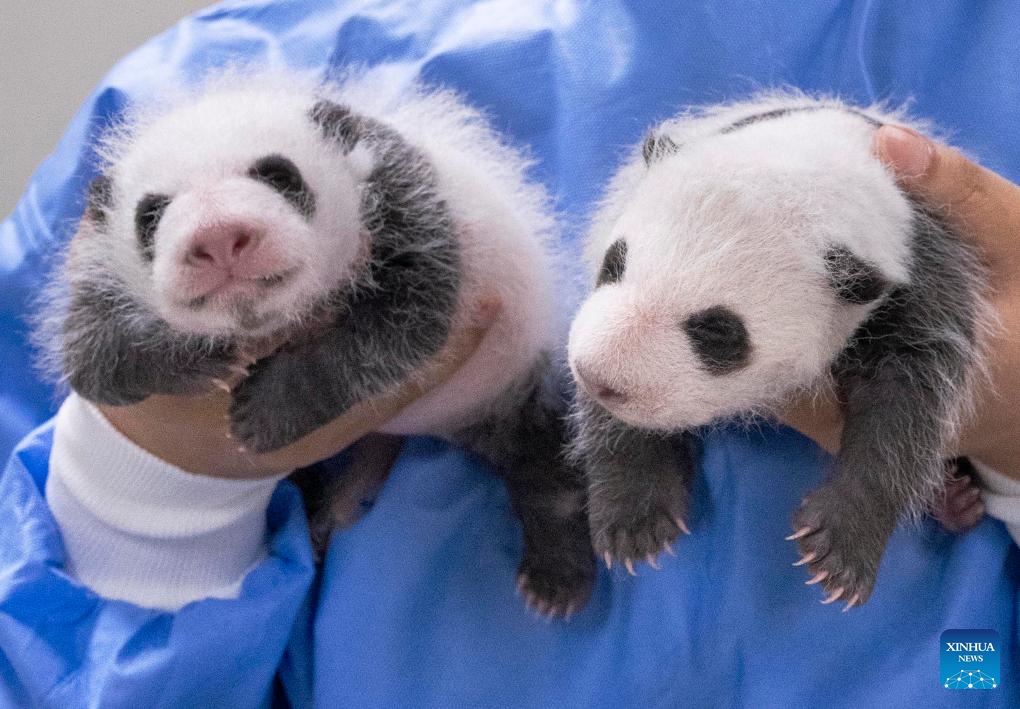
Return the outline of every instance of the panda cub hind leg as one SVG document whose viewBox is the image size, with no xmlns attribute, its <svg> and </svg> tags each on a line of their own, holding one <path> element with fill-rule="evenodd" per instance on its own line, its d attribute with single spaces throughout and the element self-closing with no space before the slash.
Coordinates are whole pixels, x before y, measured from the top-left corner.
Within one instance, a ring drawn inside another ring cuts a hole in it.
<svg viewBox="0 0 1020 709">
<path fill-rule="evenodd" d="M 545 616 L 568 618 L 587 603 L 595 579 L 595 568 L 585 507 L 586 496 L 582 473 L 567 461 L 564 452 L 567 439 L 565 383 L 565 374 L 544 354 L 528 374 L 521 379 L 475 423 L 455 433 L 453 440 L 484 457 L 496 466 L 504 480 L 513 510 L 523 526 L 524 547 L 517 578 L 518 590 L 530 608 Z"/>
<path fill-rule="evenodd" d="M 684 434 L 671 434 L 634 428 L 614 418 L 603 408 L 578 391 L 575 406 L 577 429 L 573 444 L 573 453 L 584 469 L 589 487 L 589 518 L 594 549 L 610 569 L 614 561 L 622 564 L 633 576 L 635 563 L 645 562 L 657 569 L 656 558 L 662 552 L 672 553 L 671 546 L 682 532 L 689 533 L 686 523 L 690 482 L 693 476 L 694 464 L 688 437 Z"/>
<path fill-rule="evenodd" d="M 930 513 L 946 531 L 963 534 L 978 524 L 984 514 L 985 509 L 981 497 L 981 488 L 976 482 L 976 472 L 967 458 L 959 458 L 947 461 L 946 480 L 944 488 L 933 500 Z"/>
</svg>

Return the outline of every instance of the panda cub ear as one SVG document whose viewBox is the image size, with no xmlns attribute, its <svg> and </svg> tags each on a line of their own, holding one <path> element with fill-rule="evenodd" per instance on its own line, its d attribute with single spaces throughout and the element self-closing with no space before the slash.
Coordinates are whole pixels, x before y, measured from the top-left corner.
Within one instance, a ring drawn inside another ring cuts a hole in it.
<svg viewBox="0 0 1020 709">
<path fill-rule="evenodd" d="M 315 124 L 319 126 L 325 138 L 339 144 L 346 153 L 350 153 L 360 140 L 364 132 L 363 122 L 349 107 L 326 100 L 320 100 L 312 106 L 309 112 L 309 116 Z"/>
<path fill-rule="evenodd" d="M 642 155 L 646 164 L 650 165 L 661 158 L 679 151 L 680 146 L 667 135 L 663 134 L 657 134 L 653 132 L 647 136 L 642 146 Z"/>
<path fill-rule="evenodd" d="M 85 218 L 97 227 L 105 226 L 107 212 L 112 205 L 113 184 L 111 178 L 105 175 L 99 175 L 90 182 L 87 192 L 85 210 Z"/>
<path fill-rule="evenodd" d="M 844 246 L 832 246 L 824 254 L 824 261 L 829 283 L 840 299 L 849 304 L 860 305 L 872 302 L 887 292 L 890 284 L 875 265 L 857 256 Z"/>
</svg>

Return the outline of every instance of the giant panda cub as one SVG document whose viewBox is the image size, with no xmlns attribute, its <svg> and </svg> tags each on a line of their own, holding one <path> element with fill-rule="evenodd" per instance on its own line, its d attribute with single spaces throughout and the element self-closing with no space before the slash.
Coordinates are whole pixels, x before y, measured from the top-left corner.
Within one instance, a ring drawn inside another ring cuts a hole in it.
<svg viewBox="0 0 1020 709">
<path fill-rule="evenodd" d="M 793 517 L 794 534 L 813 579 L 827 590 L 827 602 L 864 603 L 871 594 L 886 543 L 898 522 L 924 509 L 944 484 L 944 460 L 971 398 L 990 312 L 982 296 L 986 276 L 974 253 L 919 204 L 903 193 L 869 149 L 875 129 L 885 123 L 903 123 L 901 116 L 798 95 L 773 95 L 674 118 L 656 127 L 614 178 L 592 224 L 587 247 L 596 287 L 579 310 L 569 336 L 569 364 L 578 383 L 576 453 L 589 478 L 590 520 L 596 552 L 633 570 L 634 561 L 655 559 L 686 527 L 687 486 L 693 469 L 689 432 L 706 424 L 773 413 L 794 395 L 836 389 L 844 410 L 841 447 L 828 480 L 807 496 Z"/>
<path fill-rule="evenodd" d="M 377 71 L 330 86 L 288 73 L 241 72 L 210 78 L 195 89 L 133 112 L 102 141 L 103 170 L 91 185 L 86 208 L 60 273 L 64 294 L 50 309 L 52 358 L 71 387 L 89 401 L 122 406 L 152 395 L 200 391 L 229 376 L 240 357 L 272 339 L 286 344 L 254 363 L 232 392 L 231 433 L 250 452 L 271 451 L 297 440 L 361 401 L 393 388 L 440 354 L 453 328 L 466 320 L 482 295 L 499 294 L 502 311 L 475 354 L 448 382 L 411 405 L 385 427 L 385 433 L 440 435 L 483 455 L 504 475 L 513 508 L 524 525 L 524 551 L 517 582 L 529 605 L 548 615 L 568 615 L 586 603 L 594 576 L 581 473 L 563 460 L 569 375 L 554 353 L 565 322 L 556 312 L 554 225 L 544 191 L 526 177 L 527 160 L 497 137 L 480 115 L 448 92 L 410 88 Z"/>
</svg>

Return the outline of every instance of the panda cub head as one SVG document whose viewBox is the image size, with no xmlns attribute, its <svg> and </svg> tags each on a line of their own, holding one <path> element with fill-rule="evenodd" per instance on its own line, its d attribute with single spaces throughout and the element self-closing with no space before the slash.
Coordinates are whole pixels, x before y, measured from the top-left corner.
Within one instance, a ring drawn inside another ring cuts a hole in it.
<svg viewBox="0 0 1020 709">
<path fill-rule="evenodd" d="M 710 114 L 684 118 L 659 126 L 615 177 L 589 234 L 588 251 L 595 287 L 573 321 L 569 344 L 570 366 L 579 385 L 617 418 L 638 427 L 667 430 L 703 425 L 736 414 L 765 414 L 797 390 L 809 389 L 826 381 L 830 366 L 871 311 L 908 276 L 912 209 L 884 168 L 869 153 L 875 120 L 841 106 L 798 98 L 776 106 L 774 100 L 735 105 Z"/>
<path fill-rule="evenodd" d="M 332 113 L 345 110 L 335 104 L 317 102 L 314 92 L 300 87 L 263 87 L 248 79 L 239 89 L 216 85 L 158 115 L 131 120 L 107 139 L 103 152 L 108 166 L 90 188 L 89 206 L 71 249 L 71 261 L 86 273 L 115 273 L 124 289 L 180 333 L 229 338 L 266 336 L 303 318 L 315 304 L 350 278 L 366 246 L 359 220 L 360 192 L 372 160 L 361 147 L 350 148 L 327 134 Z"/>
</svg>

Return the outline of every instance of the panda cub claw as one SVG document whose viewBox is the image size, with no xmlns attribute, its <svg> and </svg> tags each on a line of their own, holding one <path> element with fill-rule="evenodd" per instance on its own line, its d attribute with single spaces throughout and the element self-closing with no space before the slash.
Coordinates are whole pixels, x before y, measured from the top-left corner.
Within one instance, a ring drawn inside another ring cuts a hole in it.
<svg viewBox="0 0 1020 709">
<path fill-rule="evenodd" d="M 635 564 L 644 562 L 654 569 L 659 570 L 658 559 L 662 552 L 675 556 L 672 545 L 679 537 L 681 532 L 686 533 L 682 519 L 665 509 L 659 508 L 639 516 L 626 517 L 622 515 L 612 522 L 602 526 L 600 531 L 593 534 L 593 543 L 596 553 L 605 561 L 607 568 L 611 569 L 614 561 L 624 566 L 630 575 L 636 575 L 634 568 Z"/>
<path fill-rule="evenodd" d="M 517 590 L 529 608 L 548 620 L 559 618 L 567 620 L 579 609 L 585 606 L 590 596 L 594 581 L 595 571 L 593 560 L 587 554 L 587 562 L 579 566 L 560 561 L 554 564 L 552 559 L 536 559 L 533 554 L 525 556 L 517 575 Z"/>
<path fill-rule="evenodd" d="M 806 565 L 810 577 L 806 585 L 818 585 L 826 595 L 823 605 L 844 600 L 847 604 L 845 610 L 867 601 L 873 589 L 885 544 L 896 522 L 884 525 L 881 535 L 863 538 L 861 520 L 868 520 L 869 516 L 856 508 L 851 497 L 823 487 L 806 498 L 794 518 L 795 533 L 786 538 L 798 542 L 802 557 L 793 565 L 798 566 Z"/>
</svg>

